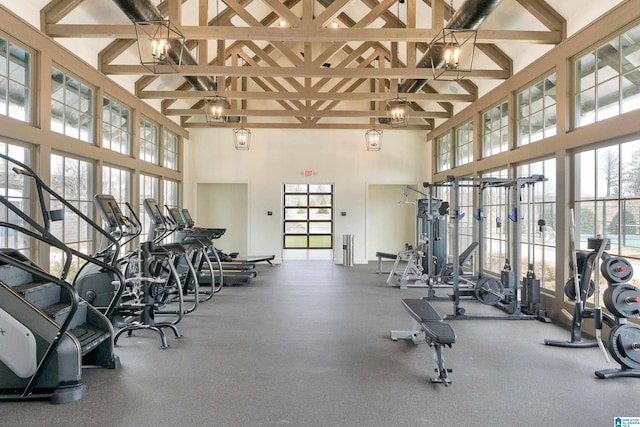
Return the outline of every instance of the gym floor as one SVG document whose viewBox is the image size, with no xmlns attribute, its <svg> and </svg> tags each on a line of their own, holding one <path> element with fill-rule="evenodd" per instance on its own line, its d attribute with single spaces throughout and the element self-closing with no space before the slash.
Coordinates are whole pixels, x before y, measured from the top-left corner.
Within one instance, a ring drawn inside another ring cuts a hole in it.
<svg viewBox="0 0 640 427">
<path fill-rule="evenodd" d="M 63 405 L 53 405 L 48 402 L 22 402 L 0 403 L 0 425 L 9 426 L 292 426 L 614 426 L 614 417 L 640 417 L 640 379 L 628 378 L 601 380 L 594 376 L 594 370 L 619 366 L 615 363 L 607 364 L 598 349 L 569 349 L 544 346 L 544 338 L 569 339 L 568 330 L 535 321 L 473 320 L 450 321 L 457 335 L 457 344 L 444 352 L 453 382 L 448 387 L 428 381 L 434 368 L 428 346 L 389 340 L 390 329 L 408 329 L 412 322 L 399 300 L 424 296 L 424 288 L 402 290 L 385 285 L 386 275 L 375 275 L 376 262 L 349 268 L 333 264 L 330 260 L 299 260 L 275 266 L 258 265 L 258 275 L 250 285 L 227 287 L 180 322 L 181 340 L 169 336 L 170 349 L 161 350 L 158 336 L 144 330 L 129 338 L 122 337 L 116 350 L 123 364 L 120 370 L 87 369 L 82 376 L 89 392 L 83 400 Z M 467 313 L 501 313 L 498 309 L 467 301 Z M 451 311 L 452 303 L 439 301 L 432 303 L 443 316 Z"/>
</svg>

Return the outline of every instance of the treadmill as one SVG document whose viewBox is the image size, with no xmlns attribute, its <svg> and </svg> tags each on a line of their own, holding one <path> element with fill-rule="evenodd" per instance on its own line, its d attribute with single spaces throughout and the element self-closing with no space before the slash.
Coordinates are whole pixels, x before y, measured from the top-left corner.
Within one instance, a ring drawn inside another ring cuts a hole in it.
<svg viewBox="0 0 640 427">
<path fill-rule="evenodd" d="M 266 262 L 271 266 L 273 266 L 272 262 L 275 258 L 275 255 L 240 256 L 236 253 L 227 254 L 221 253 L 221 259 L 225 258 L 228 262 L 251 263 Z M 190 228 L 201 230 L 212 230 L 212 234 L 211 239 L 219 239 L 227 229 L 219 228 L 206 228 L 196 227 L 193 219 L 188 209 L 184 208 L 179 210 L 185 224 Z"/>
<path fill-rule="evenodd" d="M 217 250 L 212 242 L 212 238 L 219 238 L 226 230 L 226 229 L 189 227 L 182 217 L 178 208 L 171 208 L 165 206 L 168 212 L 170 220 L 175 224 L 177 241 L 187 245 L 194 245 L 205 246 L 213 252 L 208 254 L 210 262 L 206 263 L 200 263 L 198 270 L 198 280 L 201 285 L 211 285 L 211 279 L 214 275 L 215 284 L 220 284 L 220 275 L 224 285 L 230 285 L 250 283 L 256 275 L 254 264 L 231 262 L 224 262 L 216 256 Z M 222 269 L 222 276 L 219 271 L 220 266 Z M 213 275 L 210 270 L 213 266 Z"/>
</svg>

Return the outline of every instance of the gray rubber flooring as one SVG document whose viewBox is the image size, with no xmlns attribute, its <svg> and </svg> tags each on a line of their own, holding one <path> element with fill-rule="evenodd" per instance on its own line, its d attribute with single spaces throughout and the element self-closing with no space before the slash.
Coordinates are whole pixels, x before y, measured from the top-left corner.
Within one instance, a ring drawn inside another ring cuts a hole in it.
<svg viewBox="0 0 640 427">
<path fill-rule="evenodd" d="M 121 339 L 117 351 L 123 367 L 116 371 L 93 369 L 83 375 L 89 394 L 82 400 L 63 405 L 40 402 L 0 403 L 0 426 L 442 426 L 614 426 L 614 416 L 640 417 L 640 379 L 627 378 L 603 380 L 594 377 L 595 370 L 618 365 L 606 363 L 597 349 L 567 349 L 544 346 L 544 338 L 569 339 L 568 330 L 535 321 L 473 320 L 450 321 L 457 335 L 457 343 L 445 352 L 447 366 L 453 369 L 450 387 L 429 382 L 434 367 L 428 346 L 389 340 L 390 329 L 408 329 L 412 322 L 399 301 L 403 298 L 422 297 L 425 290 L 388 288 L 384 276 L 375 274 L 375 263 L 347 268 L 323 261 L 294 260 L 274 267 L 260 266 L 258 276 L 250 285 L 226 287 L 213 300 L 203 304 L 179 324 L 183 339 L 169 338 L 171 348 L 161 351 L 158 337 L 150 332 L 138 332 L 135 337 Z M 502 313 L 495 308 L 468 301 L 467 312 Z M 451 312 L 451 302 L 441 301 L 432 303 L 442 315 Z"/>
</svg>

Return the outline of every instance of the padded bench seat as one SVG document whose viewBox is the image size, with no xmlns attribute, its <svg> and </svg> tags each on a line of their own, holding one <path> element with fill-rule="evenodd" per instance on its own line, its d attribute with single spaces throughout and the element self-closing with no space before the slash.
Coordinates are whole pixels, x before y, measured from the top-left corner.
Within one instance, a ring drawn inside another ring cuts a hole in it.
<svg viewBox="0 0 640 427">
<path fill-rule="evenodd" d="M 432 306 L 429 302 L 423 299 L 402 299 L 402 303 L 405 307 L 409 313 L 418 323 L 438 321 L 441 322 L 442 318 Z"/>
<path fill-rule="evenodd" d="M 377 269 L 376 273 L 379 274 L 386 274 L 389 272 L 383 272 L 382 269 L 382 261 L 383 257 L 385 259 L 396 260 L 396 259 L 398 255 L 396 254 L 389 253 L 383 252 L 376 252 L 377 262 Z"/>
<path fill-rule="evenodd" d="M 450 345 L 456 342 L 456 337 L 455 333 L 450 325 L 441 321 L 439 322 L 435 322 L 424 322 L 420 324 L 425 333 L 435 342 L 444 345 Z"/>
<path fill-rule="evenodd" d="M 411 317 L 420 324 L 425 333 L 435 342 L 440 344 L 449 345 L 455 343 L 456 337 L 452 327 L 448 324 L 443 322 L 441 317 L 429 302 L 423 299 L 403 299 L 402 303 Z"/>
<path fill-rule="evenodd" d="M 416 344 L 427 343 L 434 353 L 435 370 L 437 375 L 431 378 L 431 382 L 443 383 L 447 386 L 451 381 L 448 375 L 452 370 L 445 368 L 444 359 L 442 352 L 443 346 L 447 346 L 451 348 L 452 344 L 456 342 L 456 336 L 454 330 L 448 323 L 444 322 L 442 318 L 428 301 L 424 299 L 402 299 L 401 302 L 414 321 L 414 329 L 409 331 L 391 331 L 391 339 L 395 341 L 399 339 L 404 339 L 411 340 Z"/>
</svg>

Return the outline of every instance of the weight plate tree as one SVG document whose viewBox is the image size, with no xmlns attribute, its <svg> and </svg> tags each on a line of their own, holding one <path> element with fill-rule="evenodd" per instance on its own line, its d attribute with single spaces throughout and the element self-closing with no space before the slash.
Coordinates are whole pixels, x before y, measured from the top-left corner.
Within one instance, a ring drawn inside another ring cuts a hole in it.
<svg viewBox="0 0 640 427">
<path fill-rule="evenodd" d="M 609 338 L 609 348 L 611 356 L 625 369 L 630 369 L 635 370 L 640 369 L 640 326 L 629 323 L 625 323 L 617 326 L 611 330 Z"/>
</svg>

